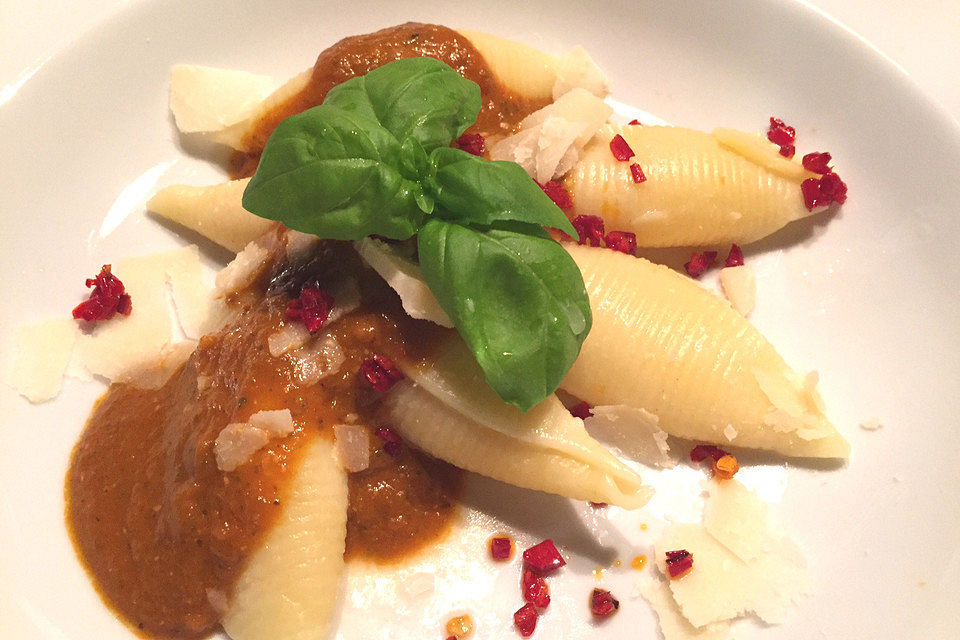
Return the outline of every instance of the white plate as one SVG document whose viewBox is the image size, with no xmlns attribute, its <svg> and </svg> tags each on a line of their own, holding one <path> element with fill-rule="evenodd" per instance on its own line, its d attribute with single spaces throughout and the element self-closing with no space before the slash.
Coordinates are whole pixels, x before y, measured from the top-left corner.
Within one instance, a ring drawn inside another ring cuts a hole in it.
<svg viewBox="0 0 960 640">
<path fill-rule="evenodd" d="M 797 126 L 800 152 L 829 149 L 850 189 L 850 200 L 836 216 L 793 227 L 747 250 L 760 274 L 758 307 L 752 319 L 797 369 L 818 369 L 829 415 L 854 445 L 849 465 L 837 467 L 763 465 L 746 477 L 781 502 L 780 511 L 807 552 L 816 582 L 816 594 L 802 601 L 784 626 L 756 632 L 767 639 L 951 637 L 959 615 L 960 441 L 955 405 L 960 397 L 960 298 L 956 276 L 960 239 L 960 131 L 902 76 L 864 43 L 799 3 L 758 0 L 650 2 L 433 2 L 430 10 L 393 3 L 355 0 L 348 15 L 335 2 L 254 3 L 147 0 L 125 6 L 47 63 L 0 110 L 0 219 L 3 334 L 23 321 L 67 314 L 81 294 L 82 280 L 104 263 L 184 242 L 175 234 L 143 216 L 142 202 L 160 183 L 217 181 L 220 174 L 179 144 L 166 109 L 167 69 L 181 61 L 231 67 L 286 77 L 310 65 L 319 51 L 341 37 L 413 19 L 486 30 L 556 51 L 582 42 L 612 77 L 615 97 L 680 125 L 761 130 L 771 114 Z M 597 630 L 590 624 L 585 602 L 594 566 L 649 550 L 655 534 L 635 526 L 647 515 L 593 514 L 581 506 L 480 481 L 471 488 L 473 504 L 493 511 L 500 522 L 477 521 L 470 540 L 448 540 L 434 598 L 391 600 L 391 579 L 372 586 L 355 576 L 348 585 L 340 636 L 441 638 L 446 615 L 466 608 L 480 620 L 480 638 L 516 638 L 509 619 L 519 603 L 516 566 L 496 570 L 480 561 L 479 541 L 502 521 L 525 541 L 553 535 L 577 556 L 552 587 L 555 598 L 535 637 L 653 637 L 654 622 L 643 601 L 630 597 L 640 573 L 624 568 L 608 571 L 603 582 L 621 598 L 621 613 Z M 33 407 L 6 387 L 0 390 L 5 417 L 0 428 L 0 638 L 128 638 L 131 634 L 106 611 L 76 560 L 63 525 L 62 483 L 68 455 L 100 386 L 70 381 L 57 402 Z M 698 473 L 690 473 L 678 495 L 659 501 L 665 509 L 685 507 Z M 877 415 L 885 426 L 875 433 L 860 430 L 857 423 Z M 4 340 L 3 362 L 10 361 L 9 339 Z"/>
</svg>

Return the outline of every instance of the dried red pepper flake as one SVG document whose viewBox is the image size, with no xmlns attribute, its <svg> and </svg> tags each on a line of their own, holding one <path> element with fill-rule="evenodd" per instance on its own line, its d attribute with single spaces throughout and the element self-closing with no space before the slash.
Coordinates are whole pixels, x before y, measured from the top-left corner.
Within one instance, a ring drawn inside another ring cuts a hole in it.
<svg viewBox="0 0 960 640">
<path fill-rule="evenodd" d="M 524 551 L 523 556 L 524 562 L 532 568 L 542 574 L 547 574 L 565 565 L 566 563 L 551 539 L 547 539 Z"/>
<path fill-rule="evenodd" d="M 455 142 L 457 148 L 476 156 L 483 156 L 485 149 L 485 138 L 480 134 L 462 134 Z"/>
<path fill-rule="evenodd" d="M 796 151 L 796 147 L 790 143 L 786 145 L 781 145 L 779 151 L 780 154 L 788 159 L 792 159 L 795 155 Z"/>
<path fill-rule="evenodd" d="M 365 360 L 361 363 L 361 370 L 367 380 L 374 389 L 379 392 L 384 392 L 390 389 L 395 383 L 403 378 L 403 374 L 390 359 L 385 356 L 375 353 L 372 357 Z"/>
<path fill-rule="evenodd" d="M 822 197 L 827 198 L 832 202 L 839 204 L 843 204 L 847 198 L 847 186 L 839 176 L 835 172 L 831 172 L 824 175 L 820 178 L 820 190 Z"/>
<path fill-rule="evenodd" d="M 718 460 L 723 457 L 729 455 L 726 451 L 714 445 L 705 444 L 701 444 L 694 447 L 690 453 L 690 458 L 692 462 L 699 463 L 709 458 L 714 461 Z"/>
<path fill-rule="evenodd" d="M 626 161 L 636 155 L 624 138 L 620 134 L 616 134 L 610 142 L 609 145 L 614 157 L 619 161 Z"/>
<path fill-rule="evenodd" d="M 376 434 L 384 443 L 383 447 L 386 452 L 393 457 L 398 457 L 402 450 L 402 438 L 392 429 L 388 427 L 381 427 L 376 430 Z"/>
<path fill-rule="evenodd" d="M 512 549 L 513 545 L 512 541 L 509 537 L 501 536 L 490 538 L 489 545 L 490 556 L 495 560 L 508 560 L 512 554 Z"/>
<path fill-rule="evenodd" d="M 608 507 L 608 503 L 602 502 L 592 502 L 592 501 L 588 503 L 591 507 L 595 509 L 600 509 Z"/>
<path fill-rule="evenodd" d="M 642 126 L 642 124 L 639 120 L 635 119 L 634 119 L 629 122 L 628 121 L 628 125 L 633 126 Z"/>
<path fill-rule="evenodd" d="M 314 333 L 324 326 L 335 303 L 334 297 L 317 287 L 303 287 L 299 298 L 290 300 L 285 312 L 287 318 L 301 320 L 310 333 Z"/>
<path fill-rule="evenodd" d="M 693 558 L 692 554 L 685 550 L 679 550 L 675 551 L 666 551 L 666 566 L 668 574 L 671 579 L 677 579 L 682 577 L 691 571 L 693 567 Z"/>
<path fill-rule="evenodd" d="M 524 569 L 522 576 L 523 597 L 526 602 L 533 605 L 539 610 L 545 609 L 550 603 L 549 587 L 544 577 L 529 569 Z"/>
<path fill-rule="evenodd" d="M 738 461 L 734 456 L 729 454 L 713 461 L 712 468 L 714 477 L 720 480 L 728 480 L 733 478 L 740 468 Z"/>
<path fill-rule="evenodd" d="M 532 635 L 535 630 L 539 613 L 533 604 L 527 603 L 515 612 L 513 616 L 515 626 L 522 637 L 528 637 Z"/>
<path fill-rule="evenodd" d="M 744 258 L 742 250 L 737 244 L 732 244 L 725 262 L 725 267 L 744 266 Z"/>
<path fill-rule="evenodd" d="M 582 245 L 587 244 L 594 247 L 599 247 L 604 239 L 604 220 L 598 216 L 588 215 L 578 215 L 572 221 L 572 225 L 579 235 L 579 239 L 578 244 Z"/>
<path fill-rule="evenodd" d="M 788 145 L 794 145 L 796 138 L 796 132 L 794 128 L 785 124 L 783 120 L 774 117 L 770 117 L 769 122 L 770 122 L 767 134 L 767 139 L 781 147 Z"/>
<path fill-rule="evenodd" d="M 637 243 L 636 236 L 633 232 L 612 231 L 604 237 L 606 246 L 610 249 L 631 255 L 635 255 L 637 248 Z"/>
<path fill-rule="evenodd" d="M 647 178 L 646 177 L 641 167 L 637 163 L 633 163 L 630 165 L 630 169 L 633 181 L 638 184 L 645 182 Z"/>
<path fill-rule="evenodd" d="M 561 182 L 555 181 L 549 181 L 545 183 L 537 183 L 547 196 L 563 211 L 568 211 L 572 209 L 573 205 L 572 199 L 569 193 Z"/>
<path fill-rule="evenodd" d="M 802 166 L 809 171 L 820 174 L 825 174 L 829 173 L 833 170 L 828 166 L 832 159 L 831 154 L 827 152 L 815 152 L 804 155 L 802 159 Z"/>
<path fill-rule="evenodd" d="M 592 591 L 590 602 L 591 613 L 597 617 L 608 617 L 616 613 L 619 609 L 619 601 L 613 597 L 609 591 L 597 588 Z"/>
<path fill-rule="evenodd" d="M 806 208 L 811 211 L 816 207 L 827 204 L 824 200 L 821 193 L 820 180 L 813 178 L 808 178 L 801 183 L 801 191 Z"/>
<path fill-rule="evenodd" d="M 688 274 L 693 278 L 697 278 L 707 270 L 716 257 L 717 251 L 708 251 L 701 253 L 691 253 L 691 259 L 684 266 Z"/>
<path fill-rule="evenodd" d="M 73 318 L 88 321 L 97 321 L 108 320 L 118 313 L 127 316 L 132 312 L 132 299 L 126 292 L 123 284 L 111 271 L 111 265 L 102 265 L 101 271 L 93 278 L 85 279 L 85 286 L 93 289 L 88 299 L 75 307 L 72 312 Z"/>
<path fill-rule="evenodd" d="M 593 415 L 591 406 L 587 401 L 583 401 L 568 409 L 572 416 L 582 419 L 585 419 Z"/>
</svg>

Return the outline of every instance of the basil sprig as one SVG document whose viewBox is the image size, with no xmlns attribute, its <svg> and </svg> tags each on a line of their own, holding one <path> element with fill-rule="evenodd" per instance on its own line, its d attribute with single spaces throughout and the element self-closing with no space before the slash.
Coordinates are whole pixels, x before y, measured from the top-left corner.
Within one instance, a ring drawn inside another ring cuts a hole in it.
<svg viewBox="0 0 960 640">
<path fill-rule="evenodd" d="M 577 356 L 591 325 L 590 307 L 579 270 L 567 252 L 544 231 L 544 225 L 578 236 L 569 221 L 517 163 L 488 161 L 450 146 L 476 119 L 481 107 L 480 87 L 433 58 L 411 58 L 393 62 L 332 88 L 323 104 L 282 121 L 266 144 L 258 169 L 243 194 L 243 207 L 258 216 L 283 222 L 287 227 L 327 238 L 354 241 L 373 234 L 402 241 L 417 234 L 419 261 L 426 282 L 476 357 L 490 386 L 506 401 L 526 411 L 554 392 Z"/>
</svg>

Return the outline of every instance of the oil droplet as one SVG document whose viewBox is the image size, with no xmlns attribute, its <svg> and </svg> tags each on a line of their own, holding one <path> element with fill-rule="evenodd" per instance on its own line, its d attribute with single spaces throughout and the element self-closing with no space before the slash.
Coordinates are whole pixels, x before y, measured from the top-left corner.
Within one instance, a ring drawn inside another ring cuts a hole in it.
<svg viewBox="0 0 960 640">
<path fill-rule="evenodd" d="M 643 523 L 640 525 L 640 529 L 644 531 L 645 531 L 648 529 L 648 525 L 645 523 Z"/>
<path fill-rule="evenodd" d="M 446 625 L 446 632 L 450 635 L 456 637 L 458 640 L 470 636 L 474 628 L 474 623 L 470 615 L 462 615 L 450 619 Z"/>
<path fill-rule="evenodd" d="M 631 562 L 631 567 L 636 570 L 642 570 L 647 565 L 648 559 L 646 555 L 636 555 Z"/>
<path fill-rule="evenodd" d="M 595 567 L 592 572 L 594 577 L 596 581 L 602 581 L 605 571 L 605 569 L 601 567 Z"/>
</svg>

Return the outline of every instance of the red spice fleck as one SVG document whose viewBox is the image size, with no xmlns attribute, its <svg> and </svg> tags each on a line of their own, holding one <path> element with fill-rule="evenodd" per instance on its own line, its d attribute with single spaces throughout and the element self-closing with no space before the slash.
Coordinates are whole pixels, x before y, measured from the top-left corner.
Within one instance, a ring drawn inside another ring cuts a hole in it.
<svg viewBox="0 0 960 640">
<path fill-rule="evenodd" d="M 630 169 L 633 181 L 638 184 L 645 182 L 647 178 L 643 172 L 641 167 L 636 163 L 632 163 L 630 166 Z"/>
<path fill-rule="evenodd" d="M 379 392 L 384 392 L 388 390 L 398 381 L 404 377 L 402 373 L 390 359 L 385 356 L 378 354 L 374 354 L 371 358 L 364 360 L 361 364 L 361 369 L 363 374 L 374 389 Z"/>
<path fill-rule="evenodd" d="M 795 155 L 796 151 L 795 145 L 790 144 L 780 146 L 779 153 L 788 159 L 792 159 Z"/>
<path fill-rule="evenodd" d="M 518 631 L 522 637 L 528 637 L 532 635 L 536 627 L 538 615 L 538 612 L 533 604 L 527 603 L 513 614 L 514 623 Z"/>
<path fill-rule="evenodd" d="M 563 211 L 569 211 L 573 206 L 572 198 L 562 183 L 557 181 L 549 181 L 542 184 L 538 182 L 537 183 L 547 196 Z"/>
<path fill-rule="evenodd" d="M 769 121 L 770 123 L 767 134 L 767 139 L 779 146 L 792 145 L 795 143 L 796 133 L 794 128 L 785 124 L 781 119 L 770 117 Z"/>
<path fill-rule="evenodd" d="M 716 257 L 717 251 L 708 251 L 701 253 L 691 253 L 691 259 L 684 266 L 688 274 L 693 278 L 697 278 L 705 272 L 710 266 L 713 261 Z"/>
<path fill-rule="evenodd" d="M 593 415 L 591 406 L 587 401 L 583 401 L 568 409 L 572 416 L 582 419 L 585 419 Z"/>
<path fill-rule="evenodd" d="M 611 151 L 616 159 L 620 161 L 626 161 L 633 157 L 635 154 L 624 138 L 619 133 L 612 138 L 609 144 Z"/>
<path fill-rule="evenodd" d="M 590 606 L 591 612 L 594 616 L 601 617 L 607 617 L 616 613 L 619 608 L 619 601 L 613 597 L 609 591 L 597 588 L 592 591 Z"/>
<path fill-rule="evenodd" d="M 446 640 L 457 640 L 459 639 L 455 636 L 451 635 L 446 638 Z"/>
<path fill-rule="evenodd" d="M 386 427 L 381 427 L 376 430 L 376 434 L 384 443 L 383 447 L 386 452 L 393 457 L 397 457 L 400 455 L 402 448 L 402 438 L 393 429 Z"/>
<path fill-rule="evenodd" d="M 533 571 L 529 569 L 524 569 L 522 576 L 523 597 L 526 602 L 532 604 L 538 609 L 545 609 L 550 603 L 549 587 L 544 578 Z"/>
<path fill-rule="evenodd" d="M 549 573 L 565 565 L 566 563 L 555 546 L 551 539 L 547 539 L 523 552 L 523 558 L 526 564 L 542 574 Z"/>
<path fill-rule="evenodd" d="M 801 184 L 801 191 L 806 208 L 811 211 L 818 206 L 827 204 L 822 198 L 819 180 L 814 178 L 805 179 Z"/>
<path fill-rule="evenodd" d="M 846 201 L 847 195 L 847 186 L 836 173 L 832 172 L 823 175 L 820 179 L 820 191 L 822 196 L 838 204 L 842 204 Z"/>
<path fill-rule="evenodd" d="M 628 124 L 628 125 L 635 126 L 642 126 L 642 124 L 639 120 L 635 119 L 632 119 Z"/>
<path fill-rule="evenodd" d="M 725 267 L 744 266 L 744 259 L 742 249 L 736 244 L 732 244 L 725 262 Z"/>
<path fill-rule="evenodd" d="M 304 287 L 299 298 L 289 301 L 285 314 L 287 318 L 301 320 L 310 333 L 314 333 L 324 326 L 335 303 L 334 298 L 329 294 L 317 287 Z"/>
<path fill-rule="evenodd" d="M 687 550 L 679 550 L 675 551 L 666 551 L 666 566 L 670 579 L 677 579 L 687 574 L 693 568 L 693 556 Z"/>
<path fill-rule="evenodd" d="M 132 301 L 123 284 L 118 278 L 111 273 L 111 265 L 103 265 L 100 272 L 93 278 L 89 278 L 85 280 L 86 287 L 93 288 L 88 299 L 75 307 L 72 312 L 73 318 L 89 321 L 98 321 L 110 319 L 117 313 L 128 316 L 132 310 Z"/>
<path fill-rule="evenodd" d="M 490 555 L 495 560 L 506 560 L 510 558 L 512 551 L 512 541 L 509 537 L 501 536 L 490 538 L 489 545 Z"/>
<path fill-rule="evenodd" d="M 637 247 L 636 235 L 632 232 L 612 231 L 604 237 L 607 247 L 613 250 L 622 252 L 631 255 L 635 254 Z"/>
<path fill-rule="evenodd" d="M 578 215 L 572 220 L 572 224 L 579 236 L 578 244 L 589 244 L 594 247 L 599 247 L 604 239 L 604 223 L 603 219 L 597 216 L 587 215 Z"/>
<path fill-rule="evenodd" d="M 722 449 L 714 445 L 704 444 L 695 446 L 691 451 L 690 456 L 691 461 L 695 463 L 699 463 L 709 458 L 715 461 L 729 454 Z"/>
<path fill-rule="evenodd" d="M 455 143 L 458 148 L 471 154 L 477 156 L 483 156 L 485 149 L 485 138 L 480 134 L 464 134 L 458 138 Z"/>
<path fill-rule="evenodd" d="M 608 503 L 602 502 L 592 502 L 593 501 L 589 502 L 589 504 L 592 508 L 597 509 L 606 508 L 608 505 Z"/>
<path fill-rule="evenodd" d="M 809 171 L 820 174 L 825 174 L 829 173 L 833 170 L 828 166 L 832 158 L 830 153 L 826 152 L 815 152 L 804 155 L 802 159 L 802 166 Z"/>
</svg>

